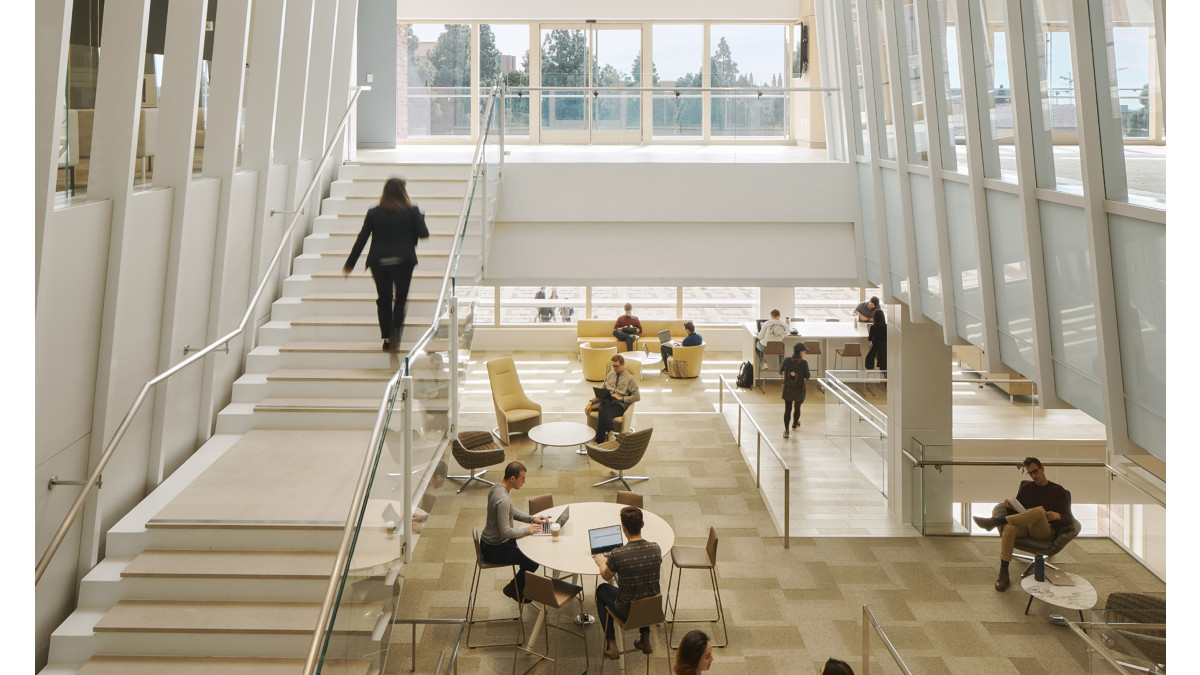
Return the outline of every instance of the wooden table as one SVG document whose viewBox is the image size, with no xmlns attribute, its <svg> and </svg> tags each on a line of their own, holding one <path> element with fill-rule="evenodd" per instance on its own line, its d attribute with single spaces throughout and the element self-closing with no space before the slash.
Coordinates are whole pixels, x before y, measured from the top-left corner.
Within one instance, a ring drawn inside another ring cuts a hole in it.
<svg viewBox="0 0 1200 675">
<path fill-rule="evenodd" d="M 822 322 L 824 321 L 803 322 L 793 321 L 790 327 L 797 330 L 798 336 L 788 336 L 784 338 L 785 353 L 784 357 L 790 356 L 792 347 L 795 342 L 819 342 L 822 354 L 816 363 L 809 362 L 815 378 L 824 370 L 823 365 L 828 363 L 827 359 L 833 355 L 835 349 L 849 342 L 861 342 L 868 338 L 869 324 L 861 324 L 855 321 Z M 743 358 L 754 365 L 755 387 L 759 384 L 762 374 L 755 349 L 758 334 L 755 321 L 743 322 Z M 863 349 L 864 355 L 867 350 Z"/>
</svg>

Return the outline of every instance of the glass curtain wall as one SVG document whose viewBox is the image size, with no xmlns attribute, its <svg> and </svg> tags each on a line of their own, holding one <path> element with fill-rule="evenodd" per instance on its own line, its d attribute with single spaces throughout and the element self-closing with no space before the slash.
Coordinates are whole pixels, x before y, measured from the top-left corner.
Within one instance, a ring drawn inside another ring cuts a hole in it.
<svg viewBox="0 0 1200 675">
<path fill-rule="evenodd" d="M 937 5 L 941 23 L 941 43 L 937 46 L 941 51 L 945 92 L 945 99 L 948 105 L 946 126 L 949 137 L 943 141 L 950 150 L 943 153 L 943 169 L 967 174 L 968 162 L 966 136 L 966 125 L 962 86 L 962 70 L 959 58 L 959 37 L 960 25 L 956 0 L 938 0 Z"/>
<path fill-rule="evenodd" d="M 881 159 L 894 160 L 896 157 L 896 130 L 891 95 L 891 71 L 889 64 L 890 50 L 895 49 L 895 41 L 886 39 L 886 26 L 883 0 L 875 0 L 873 9 L 874 17 L 866 17 L 872 29 L 872 37 L 877 58 L 877 69 L 875 91 L 876 105 L 880 118 L 881 133 L 884 139 L 879 150 Z"/>
<path fill-rule="evenodd" d="M 864 0 L 855 0 L 850 4 L 852 41 L 854 47 L 855 96 L 854 100 L 856 107 L 855 114 L 859 120 L 859 125 L 857 129 L 853 130 L 855 145 L 860 155 L 870 155 L 870 136 L 868 132 L 869 122 L 865 95 L 864 64 L 865 57 L 861 38 L 861 20 L 860 6 Z"/>
<path fill-rule="evenodd" d="M 911 112 L 910 118 L 907 122 L 907 138 L 909 160 L 916 165 L 928 165 L 928 130 L 924 97 L 914 0 L 904 0 L 897 21 L 898 40 L 903 40 L 904 57 L 901 61 L 901 72 L 905 79 L 905 100 Z"/>
<path fill-rule="evenodd" d="M 710 51 L 711 87 L 716 88 L 747 88 L 756 92 L 713 92 L 712 97 L 712 137 L 743 137 L 782 138 L 787 136 L 788 94 L 777 90 L 787 85 L 784 67 L 790 60 L 785 27 L 781 25 L 740 25 L 712 25 L 710 33 Z"/>
<path fill-rule="evenodd" d="M 981 124 L 989 132 L 983 134 L 984 172 L 986 178 L 997 178 L 1014 184 L 1017 180 L 1013 127 L 1012 80 L 1009 68 L 1003 4 L 997 0 L 975 0 L 973 8 L 979 19 L 980 31 L 976 38 L 981 41 L 986 63 L 984 79 L 980 87 L 982 101 L 980 110 Z"/>
<path fill-rule="evenodd" d="M 1035 151 L 1040 157 L 1037 185 L 1082 195 L 1075 82 L 1076 76 L 1072 57 L 1068 23 L 1070 8 L 1070 0 L 1042 0 L 1032 4 L 1036 32 L 1037 68 L 1040 84 L 1034 103 L 1038 108 L 1034 115 L 1040 119 L 1035 137 Z"/>
<path fill-rule="evenodd" d="M 479 28 L 480 50 L 479 68 L 480 76 L 480 105 L 477 113 L 482 116 L 486 107 L 481 103 L 487 100 L 487 90 L 496 85 L 505 84 L 509 86 L 528 86 L 530 82 L 530 27 L 524 24 L 481 24 Z M 529 136 L 529 96 L 526 91 L 505 98 L 505 137 L 521 138 Z"/>
<path fill-rule="evenodd" d="M 655 25 L 652 30 L 653 57 L 651 86 L 665 88 L 664 92 L 654 92 L 652 96 L 652 136 L 656 138 L 683 138 L 700 139 L 703 134 L 703 95 L 697 91 L 687 91 L 703 86 L 703 41 L 704 25 Z"/>
<path fill-rule="evenodd" d="M 471 137 L 470 100 L 472 87 L 471 70 L 471 26 L 467 24 L 401 24 L 398 29 L 397 138 Z"/>
</svg>

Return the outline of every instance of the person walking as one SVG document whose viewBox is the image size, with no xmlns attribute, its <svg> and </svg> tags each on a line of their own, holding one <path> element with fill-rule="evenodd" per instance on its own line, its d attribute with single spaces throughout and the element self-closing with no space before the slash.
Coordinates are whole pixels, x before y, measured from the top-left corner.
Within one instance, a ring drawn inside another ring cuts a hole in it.
<svg viewBox="0 0 1200 675">
<path fill-rule="evenodd" d="M 343 269 L 343 277 L 348 279 L 369 237 L 372 245 L 365 264 L 371 272 L 377 289 L 377 314 L 383 342 L 383 351 L 398 351 L 405 315 L 405 308 L 413 272 L 417 264 L 416 246 L 419 240 L 430 237 L 424 216 L 409 198 L 404 178 L 392 177 L 385 182 L 379 205 L 370 209 Z"/>
<path fill-rule="evenodd" d="M 882 371 L 887 371 L 887 326 L 884 312 L 881 308 L 875 310 L 872 319 L 872 323 L 869 329 L 868 338 L 872 345 L 865 359 L 866 370 L 870 370 L 876 367 Z"/>
<path fill-rule="evenodd" d="M 713 662 L 712 649 L 707 634 L 699 630 L 692 630 L 684 636 L 677 651 L 677 655 L 673 670 L 674 675 L 695 675 L 709 670 Z"/>
<path fill-rule="evenodd" d="M 799 342 L 794 345 L 793 355 L 785 360 L 781 366 L 780 371 L 782 378 L 782 397 L 785 403 L 783 439 L 789 438 L 789 417 L 791 420 L 791 429 L 798 429 L 800 425 L 799 419 L 802 405 L 806 397 L 806 380 L 810 378 L 810 368 L 802 356 L 807 350 L 805 343 Z"/>
</svg>

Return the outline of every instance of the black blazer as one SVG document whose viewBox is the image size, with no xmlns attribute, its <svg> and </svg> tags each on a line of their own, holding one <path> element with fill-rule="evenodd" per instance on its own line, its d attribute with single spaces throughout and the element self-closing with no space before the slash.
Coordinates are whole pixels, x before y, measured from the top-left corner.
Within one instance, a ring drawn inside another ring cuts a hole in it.
<svg viewBox="0 0 1200 675">
<path fill-rule="evenodd" d="M 371 240 L 371 245 L 366 262 L 368 268 L 378 265 L 382 259 L 399 258 L 405 262 L 415 265 L 417 261 L 416 250 L 417 240 L 428 238 L 429 234 L 423 215 L 416 206 L 400 213 L 376 206 L 368 211 L 361 230 L 344 267 L 353 269 L 369 236 Z"/>
<path fill-rule="evenodd" d="M 869 329 L 868 336 L 869 341 L 878 343 L 879 342 L 887 342 L 887 328 L 886 324 L 872 324 Z"/>
</svg>

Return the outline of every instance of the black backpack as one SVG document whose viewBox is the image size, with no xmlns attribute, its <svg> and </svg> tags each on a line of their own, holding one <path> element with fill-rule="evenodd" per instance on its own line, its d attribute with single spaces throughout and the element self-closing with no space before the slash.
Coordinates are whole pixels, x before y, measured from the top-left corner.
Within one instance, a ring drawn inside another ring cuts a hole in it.
<svg viewBox="0 0 1200 675">
<path fill-rule="evenodd" d="M 792 389 L 804 387 L 803 383 L 802 374 L 799 361 L 794 359 L 789 359 L 784 363 L 783 372 L 783 386 Z"/>
<path fill-rule="evenodd" d="M 754 379 L 753 364 L 748 361 L 743 363 L 739 369 L 739 373 L 736 382 L 737 387 L 742 388 L 752 388 L 754 383 Z"/>
</svg>

